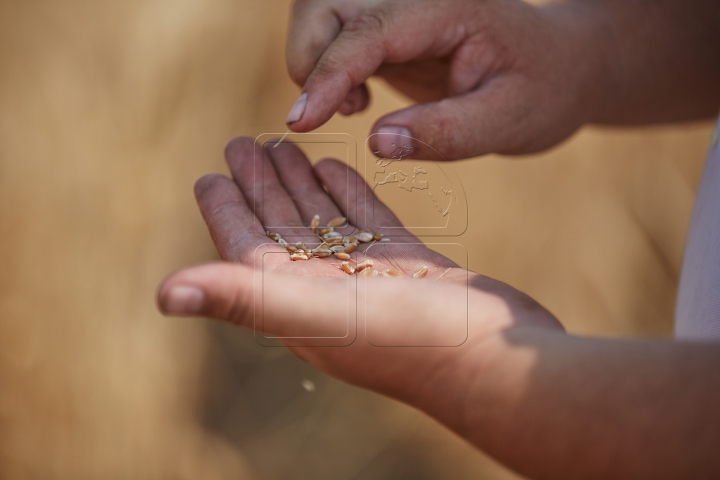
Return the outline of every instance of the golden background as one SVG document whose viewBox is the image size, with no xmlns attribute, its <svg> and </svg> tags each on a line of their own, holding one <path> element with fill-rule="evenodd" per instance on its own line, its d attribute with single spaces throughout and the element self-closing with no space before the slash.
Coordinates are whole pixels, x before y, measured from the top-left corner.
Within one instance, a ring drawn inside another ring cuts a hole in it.
<svg viewBox="0 0 720 480">
<path fill-rule="evenodd" d="M 510 478 L 514 476 L 427 418 L 405 406 L 324 377 L 283 350 L 259 347 L 248 333 L 206 320 L 162 318 L 154 306 L 155 285 L 171 270 L 217 257 L 191 195 L 195 178 L 212 171 L 226 172 L 221 152 L 232 136 L 284 131 L 284 117 L 300 92 L 285 74 L 283 49 L 289 10 L 288 0 L 0 0 L 0 478 L 377 479 Z M 711 129 L 709 124 L 629 130 L 587 129 L 551 152 L 522 159 L 488 157 L 452 164 L 464 182 L 470 210 L 469 228 L 462 241 L 470 251 L 470 268 L 506 281 L 536 297 L 577 334 L 667 336 L 671 333 L 674 301 L 686 231 Z M 373 119 L 407 103 L 377 80 L 370 82 L 374 100 L 369 111 L 351 118 L 335 118 L 320 131 L 352 133 L 361 149 Z M 313 379 L 318 389 L 310 394 L 300 387 L 302 379 Z"/>
</svg>

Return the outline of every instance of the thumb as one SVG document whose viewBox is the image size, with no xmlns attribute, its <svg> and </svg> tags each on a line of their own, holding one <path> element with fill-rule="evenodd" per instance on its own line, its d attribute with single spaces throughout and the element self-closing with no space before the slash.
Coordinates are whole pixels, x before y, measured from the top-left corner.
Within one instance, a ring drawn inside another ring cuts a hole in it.
<svg viewBox="0 0 720 480">
<path fill-rule="evenodd" d="M 214 263 L 189 268 L 170 275 L 160 286 L 157 297 L 159 309 L 166 315 L 191 316 L 206 316 L 253 329 L 258 334 L 281 339 L 291 339 L 292 346 L 347 346 L 355 341 L 359 319 L 370 319 L 363 326 L 366 338 L 387 345 L 458 345 L 463 343 L 467 334 L 467 286 L 462 286 L 398 278 L 374 278 L 350 276 L 331 278 L 306 277 L 267 273 L 238 264 L 226 263 Z"/>
<path fill-rule="evenodd" d="M 574 123 L 560 124 L 556 122 L 549 129 L 548 119 L 552 115 L 527 83 L 517 78 L 496 77 L 476 90 L 439 101 L 416 105 L 389 114 L 377 120 L 372 129 L 373 135 L 369 140 L 371 149 L 384 157 L 391 157 L 400 144 L 406 151 L 415 150 L 408 157 L 423 158 L 421 142 L 435 150 L 447 161 L 494 153 L 514 155 L 531 153 L 549 148 L 568 136 L 578 127 Z"/>
<path fill-rule="evenodd" d="M 277 337 L 326 337 L 339 331 L 346 335 L 348 310 L 351 306 L 347 299 L 347 279 L 318 279 L 310 283 L 304 278 L 267 273 L 237 264 L 227 263 L 212 263 L 189 268 L 175 273 L 164 280 L 158 291 L 157 300 L 160 311 L 167 315 L 190 316 L 203 316 L 225 321 Z M 322 302 L 308 300 L 318 297 L 318 292 L 322 292 Z M 355 336 L 344 339 L 344 344 L 351 343 Z"/>
</svg>

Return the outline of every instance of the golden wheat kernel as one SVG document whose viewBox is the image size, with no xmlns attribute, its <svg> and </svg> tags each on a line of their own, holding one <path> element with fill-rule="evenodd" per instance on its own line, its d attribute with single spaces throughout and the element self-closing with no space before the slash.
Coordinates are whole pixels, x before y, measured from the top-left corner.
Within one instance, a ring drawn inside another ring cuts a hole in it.
<svg viewBox="0 0 720 480">
<path fill-rule="evenodd" d="M 268 232 L 266 235 L 271 239 L 277 242 L 281 237 L 281 235 L 277 233 Z"/>
<path fill-rule="evenodd" d="M 288 242 L 281 238 L 278 241 L 279 244 L 283 247 L 287 248 L 289 246 Z"/>
<path fill-rule="evenodd" d="M 350 255 L 347 254 L 342 252 L 335 252 L 335 256 L 339 259 L 344 260 L 348 260 L 350 259 Z"/>
<path fill-rule="evenodd" d="M 369 242 L 373 240 L 373 238 L 372 234 L 367 232 L 363 232 L 358 234 L 357 239 L 361 242 L 365 243 Z"/>
<path fill-rule="evenodd" d="M 297 252 L 298 250 L 297 248 L 291 245 L 289 245 L 285 247 L 288 252 L 293 253 Z"/>
<path fill-rule="evenodd" d="M 345 248 L 343 245 L 335 245 L 329 248 L 335 253 L 346 253 L 348 252 L 344 252 Z"/>
<path fill-rule="evenodd" d="M 320 251 L 321 252 L 315 251 L 312 255 L 318 258 L 324 258 L 330 256 L 331 254 L 330 252 Z"/>
<path fill-rule="evenodd" d="M 367 259 L 357 264 L 356 269 L 357 271 L 361 271 L 370 267 L 373 265 L 373 261 L 369 259 Z"/>
<path fill-rule="evenodd" d="M 320 236 L 322 236 L 328 234 L 328 233 L 333 231 L 333 229 L 331 228 L 323 228 L 319 230 L 318 230 L 317 234 Z"/>
<path fill-rule="evenodd" d="M 385 276 L 398 277 L 405 277 L 405 274 L 401 271 L 392 269 L 388 269 L 381 273 L 383 273 L 387 275 Z"/>
<path fill-rule="evenodd" d="M 332 239 L 326 240 L 327 245 L 331 246 L 342 245 L 343 243 L 341 238 L 334 238 Z"/>
<path fill-rule="evenodd" d="M 370 269 L 372 268 L 366 268 L 364 269 L 359 271 L 358 275 L 361 276 L 376 276 L 377 272 L 372 270 Z"/>
<path fill-rule="evenodd" d="M 334 218 L 328 222 L 327 226 L 330 227 L 337 227 L 345 225 L 345 224 L 347 220 L 345 217 L 341 216 Z"/>
<path fill-rule="evenodd" d="M 357 245 L 353 244 L 345 244 L 344 247 L 343 252 L 348 254 L 353 252 L 357 249 Z"/>
<path fill-rule="evenodd" d="M 316 214 L 312 219 L 310 223 L 310 228 L 314 229 L 313 230 L 317 229 L 320 223 L 320 216 Z"/>
<path fill-rule="evenodd" d="M 312 250 L 313 254 L 327 254 L 324 256 L 329 256 L 332 252 L 327 246 L 323 245 L 322 245 Z"/>
<path fill-rule="evenodd" d="M 290 255 L 291 260 L 293 261 L 304 260 L 308 260 L 308 256 L 304 254 L 300 253 L 294 253 Z"/>
<path fill-rule="evenodd" d="M 383 237 L 383 234 L 376 234 L 374 235 L 373 235 L 372 239 L 376 241 L 380 241 Z"/>
<path fill-rule="evenodd" d="M 341 263 L 341 268 L 345 273 L 349 274 L 353 274 L 355 271 L 355 267 L 351 264 L 346 261 Z"/>
<path fill-rule="evenodd" d="M 413 278 L 424 278 L 427 274 L 429 270 L 427 266 L 424 266 L 420 268 L 413 274 Z"/>
<path fill-rule="evenodd" d="M 297 243 L 296 246 L 298 249 L 307 250 L 305 251 L 310 250 L 310 247 L 305 243 L 304 243 L 300 242 L 302 243 Z"/>
</svg>

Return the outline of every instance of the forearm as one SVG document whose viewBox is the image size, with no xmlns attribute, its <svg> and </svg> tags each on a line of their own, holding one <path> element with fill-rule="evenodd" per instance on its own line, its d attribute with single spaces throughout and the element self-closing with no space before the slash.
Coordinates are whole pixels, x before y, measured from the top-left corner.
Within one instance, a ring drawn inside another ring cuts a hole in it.
<svg viewBox="0 0 720 480">
<path fill-rule="evenodd" d="M 477 446 L 512 468 L 533 478 L 653 478 L 719 478 L 720 462 L 717 455 L 720 438 L 720 347 L 709 345 L 682 344 L 660 341 L 627 341 L 580 338 L 542 329 L 517 329 L 505 335 L 490 363 L 486 360 L 468 390 L 462 422 L 451 426 Z"/>
<path fill-rule="evenodd" d="M 583 25 L 581 44 L 586 45 L 584 58 L 577 58 L 578 63 L 590 62 L 599 67 L 591 80 L 593 96 L 588 120 L 593 123 L 608 124 L 642 124 L 702 119 L 716 116 L 720 107 L 720 2 L 713 0 L 690 0 L 681 2 L 674 0 L 576 0 L 569 4 L 549 9 L 571 9 Z"/>
</svg>

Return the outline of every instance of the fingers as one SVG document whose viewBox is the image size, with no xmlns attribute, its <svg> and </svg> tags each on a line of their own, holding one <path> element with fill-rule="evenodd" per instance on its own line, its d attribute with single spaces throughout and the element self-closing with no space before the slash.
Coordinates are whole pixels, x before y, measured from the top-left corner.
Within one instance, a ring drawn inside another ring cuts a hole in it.
<svg viewBox="0 0 720 480">
<path fill-rule="evenodd" d="M 333 280 L 314 278 L 312 282 L 303 277 L 265 273 L 261 278 L 252 268 L 236 264 L 216 263 L 189 268 L 171 275 L 161 284 L 158 293 L 158 305 L 163 314 L 178 315 L 200 315 L 225 321 L 252 329 L 257 321 L 258 330 L 262 326 L 264 332 L 279 336 L 296 336 L 314 332 L 320 335 L 324 332 L 336 330 L 339 325 L 346 329 L 348 303 L 347 296 L 347 279 Z M 318 291 L 324 292 L 322 302 L 307 300 L 315 297 Z"/>
<path fill-rule="evenodd" d="M 274 227 L 302 227 L 303 223 L 299 213 L 292 200 L 282 185 L 273 166 L 272 162 L 268 159 L 266 152 L 250 138 L 238 138 L 231 141 L 226 148 L 225 152 L 226 160 L 234 180 L 238 184 L 250 207 L 265 229 L 270 229 Z"/>
<path fill-rule="evenodd" d="M 251 258 L 257 247 L 267 241 L 261 226 L 247 204 L 236 184 L 228 178 L 218 174 L 211 174 L 203 177 L 195 183 L 195 193 L 198 204 L 209 230 L 215 246 L 223 259 L 237 261 L 250 262 Z"/>
<path fill-rule="evenodd" d="M 394 63 L 405 62 L 424 55 L 449 55 L 454 47 L 461 39 L 456 35 L 443 35 L 449 25 L 456 25 L 457 11 L 449 15 L 439 2 L 429 2 L 410 10 L 406 6 L 390 3 L 363 10 L 343 20 L 342 29 L 324 51 L 308 75 L 303 87 L 305 98 L 293 108 L 293 114 L 288 117 L 288 124 L 293 131 L 304 132 L 317 128 L 328 120 L 343 104 L 352 90 L 360 86 L 385 62 Z M 343 113 L 351 110 L 351 106 L 343 106 Z M 304 59 L 313 56 L 306 53 Z"/>
<path fill-rule="evenodd" d="M 339 161 L 331 159 L 324 159 L 316 164 L 315 169 L 323 184 L 327 186 L 330 194 L 342 211 L 346 212 L 350 222 L 361 229 L 367 228 L 376 233 L 382 233 L 383 229 L 380 225 L 393 227 L 392 232 L 399 234 L 410 235 L 405 229 L 400 230 L 396 227 L 402 227 L 400 220 L 376 197 L 371 189 L 358 173 Z M 349 186 L 346 190 L 345 185 Z"/>
<path fill-rule="evenodd" d="M 373 132 L 384 134 L 373 136 L 370 140 L 371 148 L 380 152 L 381 156 L 390 156 L 399 143 L 413 147 L 412 138 L 422 141 L 436 150 L 447 160 L 459 159 L 491 153 L 518 154 L 534 152 L 550 147 L 572 133 L 576 127 L 574 123 L 554 127 L 551 134 L 545 134 L 546 119 L 552 114 L 543 105 L 544 93 L 520 77 L 496 77 L 486 85 L 475 91 L 436 102 L 417 105 L 387 115 L 377 120 Z"/>
<path fill-rule="evenodd" d="M 369 105 L 369 93 L 365 84 L 352 88 L 341 105 L 340 106 L 338 111 L 343 115 L 350 115 L 363 110 Z"/>
<path fill-rule="evenodd" d="M 281 182 L 300 212 L 303 222 L 308 225 L 314 215 L 319 214 L 323 225 L 333 218 L 344 215 L 322 187 L 309 161 L 296 145 L 289 143 L 283 143 L 274 148 L 268 148 L 267 153 L 275 168 Z M 342 184 L 346 185 L 346 178 Z"/>
<path fill-rule="evenodd" d="M 341 28 L 340 18 L 334 12 L 329 2 L 313 0 L 296 0 L 293 5 L 292 19 L 288 34 L 286 45 L 286 59 L 288 71 L 293 81 L 300 86 L 303 86 L 309 75 L 326 49 L 339 33 Z"/>
</svg>

